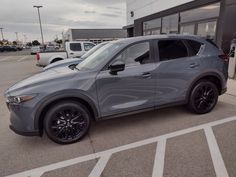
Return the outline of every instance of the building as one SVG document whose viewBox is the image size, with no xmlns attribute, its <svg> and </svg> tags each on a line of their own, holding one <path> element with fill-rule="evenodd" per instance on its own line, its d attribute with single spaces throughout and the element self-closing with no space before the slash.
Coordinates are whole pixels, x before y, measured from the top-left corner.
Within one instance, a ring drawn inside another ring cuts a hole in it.
<svg viewBox="0 0 236 177">
<path fill-rule="evenodd" d="M 115 40 L 117 39 L 126 38 L 127 36 L 127 31 L 123 29 L 69 29 L 65 34 L 65 40 L 70 41 L 89 41 L 93 42 L 97 44 L 102 42 Z"/>
<path fill-rule="evenodd" d="M 214 40 L 224 51 L 229 51 L 231 41 L 233 37 L 236 32 L 236 0 L 144 0 L 146 1 L 138 0 L 127 0 L 127 26 L 123 28 L 126 29 L 129 37 L 145 35 L 164 34 L 176 33 L 181 34 L 192 34 L 210 38 Z"/>
</svg>

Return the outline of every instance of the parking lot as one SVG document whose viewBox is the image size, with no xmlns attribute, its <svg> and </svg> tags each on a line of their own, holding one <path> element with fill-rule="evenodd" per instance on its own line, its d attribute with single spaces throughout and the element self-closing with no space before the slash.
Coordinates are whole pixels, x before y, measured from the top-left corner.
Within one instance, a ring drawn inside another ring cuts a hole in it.
<svg viewBox="0 0 236 177">
<path fill-rule="evenodd" d="M 56 144 L 49 140 L 46 136 L 41 137 L 23 137 L 15 134 L 8 128 L 9 124 L 9 113 L 5 104 L 5 100 L 3 96 L 4 90 L 16 82 L 36 73 L 41 71 L 42 69 L 36 66 L 35 58 L 26 51 L 0 54 L 0 122 L 0 176 L 31 177 L 88 177 L 153 177 L 189 177 L 193 176 L 204 177 L 211 177 L 215 176 L 220 177 L 236 177 L 236 85 L 236 81 L 230 81 L 228 93 L 220 97 L 219 102 L 215 109 L 211 113 L 204 115 L 196 115 L 189 112 L 182 106 L 163 109 L 115 119 L 93 123 L 89 133 L 85 138 L 78 143 L 64 146 Z"/>
</svg>

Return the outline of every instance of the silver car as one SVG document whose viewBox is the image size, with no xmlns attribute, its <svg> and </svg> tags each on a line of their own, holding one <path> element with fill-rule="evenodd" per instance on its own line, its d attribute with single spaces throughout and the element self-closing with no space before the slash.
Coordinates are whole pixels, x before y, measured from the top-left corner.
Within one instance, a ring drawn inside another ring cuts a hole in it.
<svg viewBox="0 0 236 177">
<path fill-rule="evenodd" d="M 92 120 L 101 120 L 175 105 L 186 105 L 193 112 L 199 114 L 204 114 L 210 112 L 215 106 L 218 100 L 218 96 L 226 92 L 228 58 L 211 42 L 199 37 L 194 36 L 172 35 L 159 35 L 155 36 L 138 37 L 120 40 L 107 44 L 96 51 L 75 68 L 65 67 L 52 69 L 39 73 L 24 80 L 14 85 L 5 92 L 8 107 L 11 113 L 10 118 L 11 123 L 10 128 L 15 132 L 22 135 L 30 136 L 41 135 L 45 132 L 52 141 L 62 144 L 67 144 L 79 141 L 88 131 Z"/>
</svg>

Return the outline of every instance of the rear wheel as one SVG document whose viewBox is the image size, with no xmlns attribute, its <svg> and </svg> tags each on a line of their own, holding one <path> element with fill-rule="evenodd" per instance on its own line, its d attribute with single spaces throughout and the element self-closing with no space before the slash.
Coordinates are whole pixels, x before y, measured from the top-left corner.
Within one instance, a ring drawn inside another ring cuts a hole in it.
<svg viewBox="0 0 236 177">
<path fill-rule="evenodd" d="M 218 90 L 215 84 L 209 81 L 206 80 L 202 80 L 198 82 L 192 90 L 191 93 L 189 100 L 188 106 L 191 111 L 198 114 L 204 114 L 209 112 L 214 108 L 217 103 L 219 94 Z"/>
<path fill-rule="evenodd" d="M 86 135 L 89 129 L 90 125 L 90 114 L 86 107 L 79 103 L 71 101 L 65 101 L 57 104 L 51 108 L 50 109 L 46 115 L 45 119 L 44 120 L 44 128 L 47 135 L 51 140 L 57 143 L 62 144 L 70 144 L 74 143 L 78 141 Z"/>
</svg>

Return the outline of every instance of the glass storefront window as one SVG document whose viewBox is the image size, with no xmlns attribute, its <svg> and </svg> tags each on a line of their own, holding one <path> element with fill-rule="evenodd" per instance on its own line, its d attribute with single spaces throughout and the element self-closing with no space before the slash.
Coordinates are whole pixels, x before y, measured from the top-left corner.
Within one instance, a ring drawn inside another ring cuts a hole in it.
<svg viewBox="0 0 236 177">
<path fill-rule="evenodd" d="M 178 27 L 179 19 L 179 15 L 177 14 L 173 14 L 175 15 L 171 15 L 169 16 L 163 17 L 162 22 L 162 33 L 167 34 L 178 33 Z"/>
<path fill-rule="evenodd" d="M 143 29 L 146 30 L 157 28 L 160 28 L 161 26 L 161 19 L 159 18 L 160 19 L 156 19 L 144 22 L 143 25 Z"/>
<path fill-rule="evenodd" d="M 159 18 L 157 19 L 156 19 L 144 22 L 143 25 L 144 36 L 145 35 L 151 35 L 160 34 L 161 23 L 161 19 Z"/>
<path fill-rule="evenodd" d="M 181 23 L 184 23 L 189 22 L 202 20 L 212 18 L 217 18 L 219 16 L 220 10 L 220 3 L 215 3 L 210 5 L 198 8 L 183 12 L 180 13 Z"/>
<path fill-rule="evenodd" d="M 189 25 L 182 25 L 181 28 L 181 34 L 190 35 L 194 35 L 194 33 L 195 25 L 193 24 Z"/>
<path fill-rule="evenodd" d="M 216 27 L 217 23 L 216 21 L 212 21 L 210 22 L 200 23 L 198 24 L 198 28 L 197 35 L 208 38 L 208 39 L 212 39 L 215 40 L 216 31 Z"/>
</svg>

